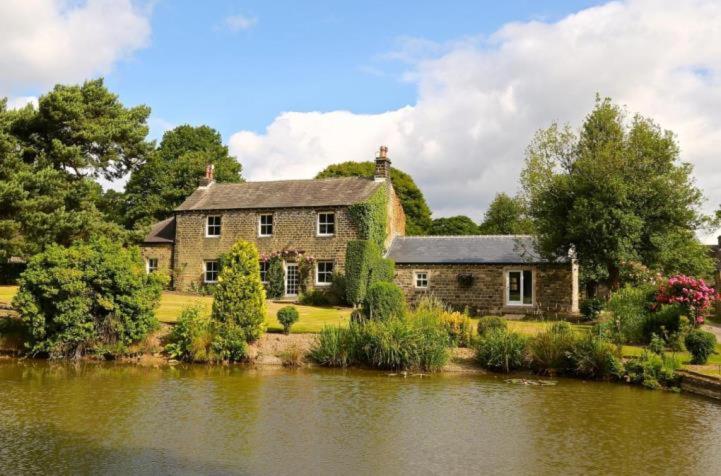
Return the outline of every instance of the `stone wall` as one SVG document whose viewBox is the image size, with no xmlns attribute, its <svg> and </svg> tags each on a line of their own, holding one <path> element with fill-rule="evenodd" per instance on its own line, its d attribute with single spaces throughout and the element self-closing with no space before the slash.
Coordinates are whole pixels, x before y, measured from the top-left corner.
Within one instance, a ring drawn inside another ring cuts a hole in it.
<svg viewBox="0 0 721 476">
<path fill-rule="evenodd" d="M 578 269 L 575 264 L 551 265 L 494 265 L 480 264 L 462 265 L 444 264 L 422 265 L 396 264 L 395 281 L 402 289 L 409 303 L 414 304 L 423 296 L 430 294 L 440 299 L 447 304 L 459 308 L 468 307 L 469 311 L 475 315 L 496 314 L 527 314 L 540 311 L 567 314 L 574 314 L 578 312 Z M 534 274 L 534 306 L 510 306 L 506 304 L 506 272 L 510 270 L 532 270 Z M 414 277 L 416 271 L 425 271 L 429 273 L 429 285 L 427 289 L 415 289 Z M 469 274 L 473 276 L 473 283 L 468 287 L 463 287 L 458 281 L 458 274 Z"/>
<path fill-rule="evenodd" d="M 388 213 L 388 232 L 385 244 L 386 249 L 389 247 L 393 239 L 397 236 L 405 236 L 405 223 L 406 217 L 399 198 L 395 192 L 392 186 L 387 188 L 389 192 Z"/>
<path fill-rule="evenodd" d="M 158 270 L 164 272 L 172 277 L 173 263 L 173 243 L 145 243 L 141 245 L 141 254 L 146 265 L 149 258 L 158 258 Z"/>
</svg>

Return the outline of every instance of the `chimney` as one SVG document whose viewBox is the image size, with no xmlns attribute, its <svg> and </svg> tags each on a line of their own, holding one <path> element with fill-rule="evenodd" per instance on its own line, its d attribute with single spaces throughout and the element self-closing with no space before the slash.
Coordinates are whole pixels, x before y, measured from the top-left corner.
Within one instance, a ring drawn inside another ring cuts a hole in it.
<svg viewBox="0 0 721 476">
<path fill-rule="evenodd" d="M 379 181 L 384 181 L 390 178 L 390 174 L 391 162 L 387 156 L 388 150 L 388 146 L 380 146 L 378 155 L 375 160 L 375 167 L 374 180 Z"/>
<path fill-rule="evenodd" d="M 205 169 L 205 173 L 204 177 L 200 181 L 200 187 L 209 187 L 214 181 L 214 164 L 207 164 Z"/>
</svg>

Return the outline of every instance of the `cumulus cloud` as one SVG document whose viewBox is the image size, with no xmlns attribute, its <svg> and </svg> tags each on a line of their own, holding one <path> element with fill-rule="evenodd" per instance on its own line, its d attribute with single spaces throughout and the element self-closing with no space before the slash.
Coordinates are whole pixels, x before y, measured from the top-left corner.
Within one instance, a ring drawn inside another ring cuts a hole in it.
<svg viewBox="0 0 721 476">
<path fill-rule="evenodd" d="M 11 94 L 19 88 L 46 87 L 59 82 L 76 82 L 101 74 L 107 74 L 116 62 L 146 45 L 150 37 L 149 10 L 137 7 L 129 0 L 90 0 L 80 3 L 61 0 L 4 0 L 0 4 L 0 96 Z"/>
<path fill-rule="evenodd" d="M 255 17 L 243 15 L 233 15 L 225 18 L 224 24 L 231 32 L 236 32 L 244 30 L 248 30 L 254 27 L 257 23 L 257 18 Z"/>
<path fill-rule="evenodd" d="M 578 125 L 593 106 L 596 92 L 649 117 L 678 134 L 683 159 L 694 164 L 698 182 L 709 198 L 709 209 L 721 204 L 721 170 L 718 160 L 721 143 L 721 4 L 715 1 L 670 2 L 634 0 L 585 9 L 554 22 L 535 21 L 508 23 L 488 37 L 472 37 L 437 46 L 426 41 L 403 39 L 402 49 L 386 56 L 411 64 L 405 77 L 417 85 L 416 103 L 396 110 L 367 115 L 344 111 L 322 112 L 287 112 L 279 115 L 262 134 L 242 130 L 230 137 L 230 148 L 243 164 L 245 174 L 252 179 L 311 177 L 329 163 L 350 160 L 371 160 L 379 144 L 388 144 L 394 165 L 412 174 L 421 187 L 437 217 L 460 213 L 479 219 L 497 191 L 516 191 L 525 149 L 535 131 L 557 121 Z"/>
</svg>

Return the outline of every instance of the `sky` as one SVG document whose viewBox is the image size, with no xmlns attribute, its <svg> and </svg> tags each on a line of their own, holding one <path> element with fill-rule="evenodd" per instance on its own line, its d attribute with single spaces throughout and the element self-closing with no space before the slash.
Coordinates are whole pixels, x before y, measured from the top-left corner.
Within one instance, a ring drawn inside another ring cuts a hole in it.
<svg viewBox="0 0 721 476">
<path fill-rule="evenodd" d="M 677 133 L 682 159 L 694 164 L 697 183 L 707 197 L 706 210 L 716 210 L 721 198 L 721 2 L 705 0 L 673 1 L 630 0 L 614 2 L 570 1 L 363 1 L 257 1 L 5 0 L 0 3 L 0 96 L 7 96 L 13 108 L 34 100 L 57 83 L 75 83 L 101 76 L 126 105 L 146 104 L 151 107 L 151 137 L 159 139 L 165 130 L 181 124 L 206 124 L 218 130 L 250 180 L 310 178 L 329 164 L 349 160 L 372 160 L 380 144 L 387 145 L 393 165 L 411 174 L 422 189 L 436 217 L 465 214 L 479 221 L 496 192 L 516 193 L 525 150 L 536 131 L 556 121 L 578 127 L 599 93 Z M 109 186 L 122 189 L 123 180 Z"/>
</svg>

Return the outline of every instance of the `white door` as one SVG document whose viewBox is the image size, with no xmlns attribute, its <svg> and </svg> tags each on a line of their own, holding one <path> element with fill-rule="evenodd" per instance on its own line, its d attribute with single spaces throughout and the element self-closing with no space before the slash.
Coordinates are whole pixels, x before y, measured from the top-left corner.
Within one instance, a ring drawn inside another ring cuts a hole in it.
<svg viewBox="0 0 721 476">
<path fill-rule="evenodd" d="M 295 296 L 298 294 L 299 286 L 299 276 L 298 265 L 295 263 L 286 263 L 286 295 L 291 296 Z"/>
</svg>

